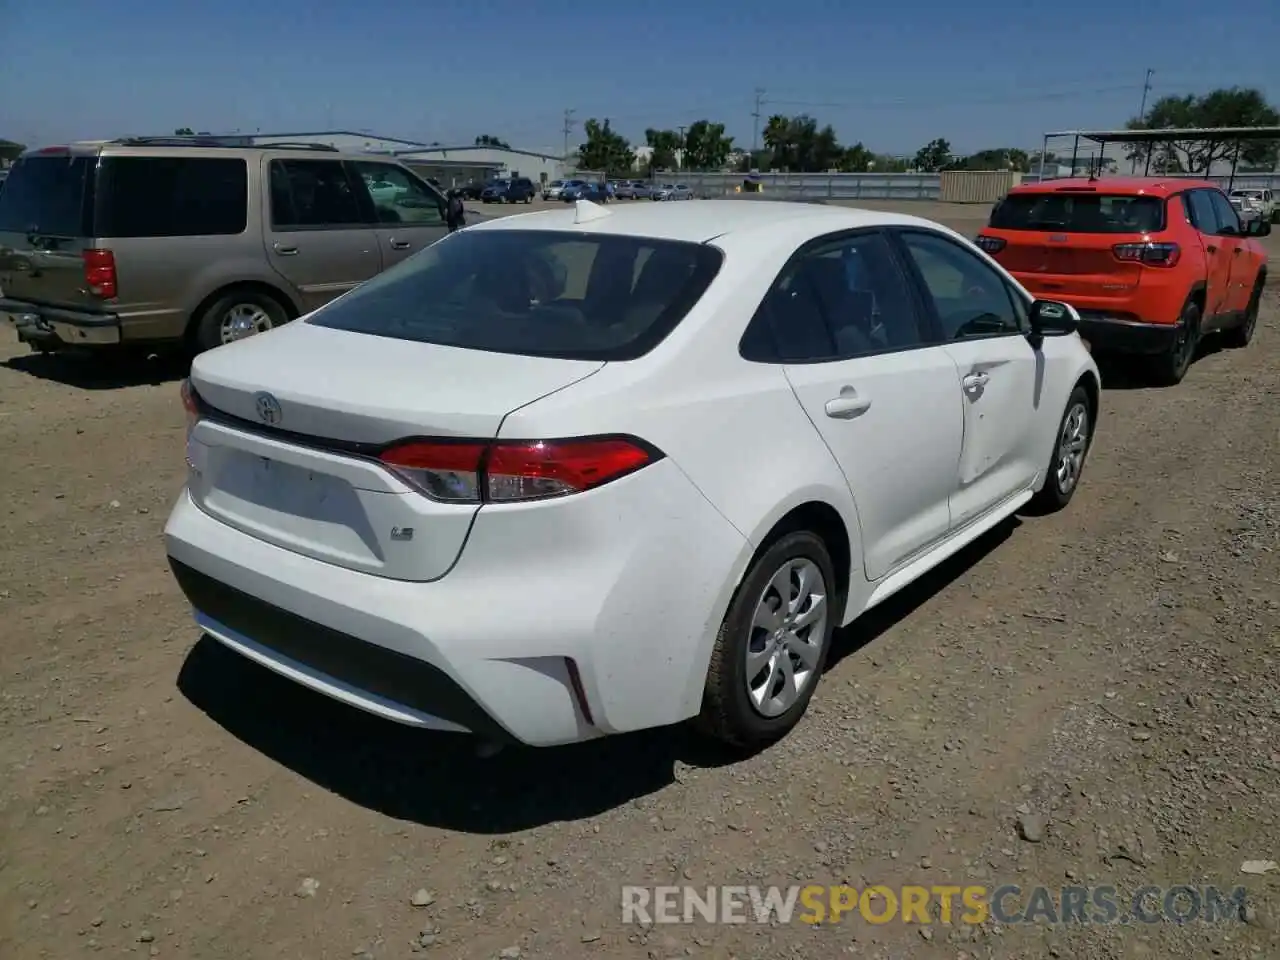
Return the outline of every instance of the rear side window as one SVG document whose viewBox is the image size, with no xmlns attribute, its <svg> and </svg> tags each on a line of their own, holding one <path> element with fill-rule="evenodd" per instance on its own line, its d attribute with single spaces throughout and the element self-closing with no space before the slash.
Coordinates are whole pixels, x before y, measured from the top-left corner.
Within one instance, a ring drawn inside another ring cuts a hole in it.
<svg viewBox="0 0 1280 960">
<path fill-rule="evenodd" d="M 341 161 L 293 160 L 272 160 L 269 164 L 272 227 L 277 230 L 289 230 L 351 227 L 367 223 L 354 187 Z"/>
<path fill-rule="evenodd" d="M 92 198 L 93 166 L 97 158 L 63 155 L 21 157 L 11 168 L 0 193 L 0 232 L 27 233 L 64 237 L 87 237 L 91 234 L 90 213 Z"/>
<path fill-rule="evenodd" d="M 645 354 L 665 338 L 695 305 L 719 271 L 723 256 L 716 248 L 702 244 L 613 235 L 501 229 L 458 232 L 375 277 L 311 316 L 306 322 L 325 327 L 399 339 L 501 353 L 589 360 L 630 360 Z"/>
<path fill-rule="evenodd" d="M 1119 233 L 1156 232 L 1165 228 L 1165 202 L 1159 197 L 1097 193 L 1074 193 L 1055 192 L 1010 194 L 993 209 L 989 225 L 994 229 L 1088 233 Z"/>
<path fill-rule="evenodd" d="M 237 235 L 246 229 L 248 184 L 246 161 L 242 158 L 160 157 L 125 157 L 103 157 L 99 169 L 94 229 L 97 236 L 113 238 Z"/>
</svg>

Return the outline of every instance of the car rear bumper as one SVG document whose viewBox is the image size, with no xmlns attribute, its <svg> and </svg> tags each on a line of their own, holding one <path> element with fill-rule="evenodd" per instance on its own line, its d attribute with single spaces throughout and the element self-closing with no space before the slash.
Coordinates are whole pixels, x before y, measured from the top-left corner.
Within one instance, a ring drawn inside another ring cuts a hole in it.
<svg viewBox="0 0 1280 960">
<path fill-rule="evenodd" d="M 29 342 L 91 346 L 113 345 L 121 343 L 120 319 L 112 314 L 93 314 L 6 298 L 0 298 L 0 319 L 16 330 L 20 339 Z"/>
<path fill-rule="evenodd" d="M 176 579 L 194 608 L 198 627 L 228 647 L 318 692 L 398 723 L 547 746 L 681 721 L 699 711 L 712 642 L 752 548 L 670 461 L 661 461 L 598 490 L 554 502 L 481 508 L 459 561 L 444 579 L 428 583 L 398 581 L 317 561 L 254 538 L 207 515 L 183 492 L 165 527 L 166 550 Z"/>
<path fill-rule="evenodd" d="M 1079 330 L 1080 336 L 1088 342 L 1093 352 L 1119 353 L 1153 355 L 1169 351 L 1176 341 L 1180 328 L 1179 323 L 1154 323 L 1112 316 L 1100 311 L 1080 310 L 1081 322 Z"/>
</svg>

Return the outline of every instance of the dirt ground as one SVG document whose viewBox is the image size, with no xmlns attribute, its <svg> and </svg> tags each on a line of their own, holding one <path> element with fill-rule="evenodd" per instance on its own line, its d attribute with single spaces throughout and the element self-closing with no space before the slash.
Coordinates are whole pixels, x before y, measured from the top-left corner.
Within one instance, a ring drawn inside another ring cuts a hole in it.
<svg viewBox="0 0 1280 960">
<path fill-rule="evenodd" d="M 677 728 L 552 751 L 507 751 L 484 760 L 467 739 L 400 729 L 310 694 L 200 638 L 165 564 L 160 530 L 183 481 L 183 417 L 173 365 L 158 362 L 103 372 L 74 360 L 40 361 L 4 333 L 0 359 L 0 957 L 337 958 L 823 958 L 1274 958 L 1280 956 L 1280 872 L 1243 874 L 1244 861 L 1280 859 L 1280 291 L 1270 288 L 1255 342 L 1243 352 L 1208 346 L 1182 386 L 1139 389 L 1108 368 L 1101 426 L 1080 492 L 1065 514 L 1011 522 L 844 634 L 808 717 L 786 741 L 749 760 L 724 756 Z M 1248 905 L 1226 923 L 1063 925 L 872 924 L 854 914 L 838 923 L 623 925 L 622 885 L 811 883 L 988 885 L 1245 886 Z"/>
</svg>

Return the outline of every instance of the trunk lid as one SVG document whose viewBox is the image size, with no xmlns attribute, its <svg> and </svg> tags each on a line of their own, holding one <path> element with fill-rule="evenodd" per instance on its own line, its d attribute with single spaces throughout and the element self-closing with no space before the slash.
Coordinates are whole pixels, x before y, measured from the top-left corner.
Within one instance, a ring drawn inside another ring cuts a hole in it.
<svg viewBox="0 0 1280 960">
<path fill-rule="evenodd" d="M 348 568 L 401 580 L 428 581 L 448 573 L 461 551 L 479 504 L 437 502 L 409 487 L 374 458 L 380 447 L 410 437 L 493 439 L 508 413 L 597 372 L 604 362 L 555 359 L 482 352 L 316 327 L 298 321 L 278 330 L 200 355 L 193 363 L 190 383 L 215 414 L 197 425 L 188 443 L 190 496 L 202 510 L 226 524 L 284 549 Z"/>
<path fill-rule="evenodd" d="M 992 256 L 1032 293 L 1062 299 L 1084 298 L 1096 305 L 1132 298 L 1142 280 L 1143 265 L 1117 258 L 1114 249 L 1118 244 L 1152 241 L 1165 227 L 1165 200 L 1138 193 L 1107 193 L 1103 188 L 1073 186 L 1011 194 L 994 207 L 985 235 L 1005 242 Z"/>
<path fill-rule="evenodd" d="M 0 196 L 0 289 L 7 298 L 43 305 L 90 311 L 102 309 L 102 300 L 91 293 L 86 280 L 83 252 L 93 247 L 92 226 L 96 153 L 64 148 L 51 148 L 21 156 L 13 165 Z"/>
</svg>

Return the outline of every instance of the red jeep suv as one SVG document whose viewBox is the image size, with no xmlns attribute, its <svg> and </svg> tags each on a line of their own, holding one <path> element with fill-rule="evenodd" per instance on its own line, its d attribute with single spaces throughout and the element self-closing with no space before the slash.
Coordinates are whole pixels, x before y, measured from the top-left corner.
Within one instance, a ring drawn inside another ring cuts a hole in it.
<svg viewBox="0 0 1280 960">
<path fill-rule="evenodd" d="M 1243 223 L 1223 192 L 1212 182 L 1171 178 L 1110 177 L 1097 179 L 1065 179 L 1018 186 L 996 205 L 977 242 L 1036 296 L 1063 301 L 1077 308 L 1082 320 L 1080 332 L 1095 351 L 1143 355 L 1157 381 L 1172 385 L 1183 380 L 1202 335 L 1221 330 L 1231 346 L 1245 347 L 1254 333 L 1267 268 L 1267 254 L 1256 238 L 1269 235 L 1270 225 L 1258 218 Z"/>
</svg>

